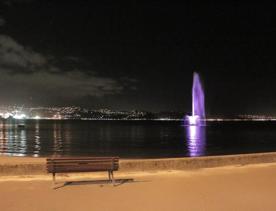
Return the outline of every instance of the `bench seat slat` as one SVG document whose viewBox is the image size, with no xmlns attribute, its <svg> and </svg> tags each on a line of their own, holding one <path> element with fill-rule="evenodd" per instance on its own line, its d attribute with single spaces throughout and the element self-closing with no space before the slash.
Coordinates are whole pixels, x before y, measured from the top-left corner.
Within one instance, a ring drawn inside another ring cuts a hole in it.
<svg viewBox="0 0 276 211">
<path fill-rule="evenodd" d="M 61 168 L 57 168 L 59 169 L 53 168 L 49 168 L 48 171 L 50 173 L 64 173 L 69 172 L 67 173 L 72 172 L 83 172 L 81 171 L 85 172 L 102 171 L 107 171 L 116 170 L 118 169 L 108 168 L 94 168 L 92 169 L 88 167 L 84 168 L 80 168 L 76 167 L 72 168 L 63 167 Z"/>
<path fill-rule="evenodd" d="M 78 164 L 102 164 L 100 163 L 106 164 L 110 163 L 110 164 L 114 163 L 118 163 L 120 161 L 82 161 L 78 160 L 80 161 L 72 161 L 68 162 L 70 161 L 64 162 L 54 162 L 56 161 L 51 162 L 47 162 L 47 165 L 52 165 L 67 164 L 75 164 L 73 163 Z"/>
<path fill-rule="evenodd" d="M 117 169 L 107 168 L 100 168 L 102 167 L 94 168 L 92 169 L 88 167 L 82 168 L 76 167 L 70 168 L 64 167 L 60 167 L 62 168 L 49 168 L 48 171 L 50 173 L 57 173 L 74 172 L 83 172 L 81 171 L 85 172 L 100 171 L 116 170 Z"/>
<path fill-rule="evenodd" d="M 107 164 L 100 164 L 102 165 L 97 164 L 96 165 L 94 164 L 81 165 L 75 164 L 73 165 L 48 165 L 47 168 L 57 168 L 55 169 L 62 168 L 72 168 L 76 167 L 81 168 L 87 167 L 94 168 L 102 167 L 100 168 L 115 168 L 119 166 L 117 163 L 117 165 Z"/>
<path fill-rule="evenodd" d="M 120 160 L 115 160 L 116 159 L 112 160 L 65 160 L 59 161 L 57 160 L 47 161 L 47 163 L 63 163 L 78 162 L 96 162 L 94 163 L 101 162 L 117 162 Z"/>
<path fill-rule="evenodd" d="M 90 170 L 92 169 L 80 169 L 82 170 L 76 169 L 69 169 L 65 170 L 61 170 L 57 172 L 58 171 L 48 171 L 48 173 L 75 173 L 88 172 L 99 172 L 108 171 L 105 169 L 95 169 L 92 171 Z"/>
<path fill-rule="evenodd" d="M 46 161 L 55 160 L 59 161 L 64 160 L 103 160 L 105 159 L 109 160 L 114 159 L 119 159 L 119 157 L 61 157 L 63 158 L 55 157 L 51 157 L 46 159 L 48 160 Z"/>
<path fill-rule="evenodd" d="M 47 160 L 48 163 L 53 162 L 75 162 L 80 161 L 85 162 L 83 161 L 91 162 L 95 162 L 110 161 L 119 161 L 119 159 L 115 159 L 111 160 L 113 159 L 109 159 L 95 160 L 82 160 L 78 159 L 80 160 Z"/>
<path fill-rule="evenodd" d="M 120 164 L 118 162 L 116 163 L 107 162 L 97 163 L 86 163 L 88 162 L 82 163 L 78 162 L 76 163 L 61 163 L 47 164 L 47 166 L 82 166 L 89 165 L 100 166 L 107 165 L 112 166 Z"/>
<path fill-rule="evenodd" d="M 52 172 L 50 173 L 57 172 L 55 173 L 70 171 L 79 171 L 86 170 L 86 171 L 88 170 L 92 172 L 97 170 L 97 171 L 101 170 L 102 171 L 114 171 L 119 169 L 117 168 L 104 168 L 100 167 L 94 168 L 87 167 L 83 168 L 76 167 L 70 168 L 65 167 L 61 167 L 59 168 L 49 168 L 47 169 L 49 173 Z"/>
<path fill-rule="evenodd" d="M 47 165 L 59 166 L 60 165 L 107 165 L 118 164 L 118 162 L 82 162 L 76 161 L 78 162 L 74 162 L 60 163 L 48 163 Z"/>
</svg>

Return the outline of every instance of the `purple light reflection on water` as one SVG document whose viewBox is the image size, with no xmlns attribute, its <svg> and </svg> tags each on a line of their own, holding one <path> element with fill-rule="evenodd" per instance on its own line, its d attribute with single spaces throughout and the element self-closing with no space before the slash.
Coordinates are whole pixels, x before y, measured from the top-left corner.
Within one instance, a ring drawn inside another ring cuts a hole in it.
<svg viewBox="0 0 276 211">
<path fill-rule="evenodd" d="M 205 148 L 206 138 L 205 127 L 203 126 L 191 125 L 187 125 L 186 127 L 185 125 L 186 131 L 186 136 L 189 154 L 192 157 L 205 155 Z"/>
</svg>

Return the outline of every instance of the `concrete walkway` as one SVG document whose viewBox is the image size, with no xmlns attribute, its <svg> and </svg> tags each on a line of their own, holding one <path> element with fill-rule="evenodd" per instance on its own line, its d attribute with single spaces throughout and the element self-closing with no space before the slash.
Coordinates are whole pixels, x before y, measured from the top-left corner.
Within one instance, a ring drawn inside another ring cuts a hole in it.
<svg viewBox="0 0 276 211">
<path fill-rule="evenodd" d="M 47 176 L 33 176 L 27 177 L 19 176 L 15 177 L 7 176 L 0 177 L 0 202 L 1 210 L 9 211 L 10 210 L 52 210 L 95 210 L 99 211 L 104 210 L 123 210 L 142 211 L 147 210 L 151 211 L 213 210 L 276 210 L 276 164 L 259 164 L 257 165 L 233 166 L 185 171 L 157 171 L 133 173 L 117 173 L 115 178 L 126 179 L 115 187 L 102 181 L 95 183 L 95 180 L 106 180 L 106 174 L 96 174 L 88 179 L 87 175 L 58 177 L 60 188 L 52 189 L 51 177 Z M 80 182 L 70 183 L 64 186 L 62 181 L 71 181 L 77 180 Z"/>
</svg>

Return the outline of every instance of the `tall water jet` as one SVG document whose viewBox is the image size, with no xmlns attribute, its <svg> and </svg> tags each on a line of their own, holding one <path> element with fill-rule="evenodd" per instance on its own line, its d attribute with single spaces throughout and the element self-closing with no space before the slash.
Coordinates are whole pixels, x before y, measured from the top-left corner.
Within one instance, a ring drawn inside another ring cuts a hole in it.
<svg viewBox="0 0 276 211">
<path fill-rule="evenodd" d="M 192 115 L 190 116 L 186 115 L 184 122 L 188 147 L 190 157 L 191 156 L 199 156 L 204 155 L 206 138 L 205 135 L 205 127 L 201 127 L 206 125 L 205 124 L 205 110 L 204 91 L 198 73 L 194 72 L 193 76 L 192 97 Z"/>
<path fill-rule="evenodd" d="M 187 116 L 186 119 L 187 124 L 192 125 L 205 125 L 205 106 L 204 91 L 201 83 L 200 78 L 198 73 L 194 72 L 193 77 L 192 96 L 192 114 L 191 116 Z"/>
<path fill-rule="evenodd" d="M 204 96 L 204 92 L 201 83 L 198 73 L 195 72 L 193 76 L 193 80 L 192 95 L 192 116 L 198 116 L 202 118 L 205 118 L 205 107 Z"/>
</svg>

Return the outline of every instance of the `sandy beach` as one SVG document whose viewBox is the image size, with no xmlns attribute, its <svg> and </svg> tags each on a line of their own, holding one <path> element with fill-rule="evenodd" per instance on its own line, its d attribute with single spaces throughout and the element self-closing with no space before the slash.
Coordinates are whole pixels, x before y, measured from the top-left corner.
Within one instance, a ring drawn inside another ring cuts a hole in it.
<svg viewBox="0 0 276 211">
<path fill-rule="evenodd" d="M 106 179 L 106 173 L 82 174 L 67 176 L 59 176 L 58 179 L 57 189 L 53 189 L 51 175 L 35 176 L 4 176 L 0 177 L 0 202 L 1 210 L 93 210 L 162 210 L 166 211 L 173 210 L 274 210 L 276 206 L 275 196 L 276 194 L 276 164 L 257 164 L 253 165 L 219 167 L 185 171 L 154 171 L 125 173 L 119 172 L 115 175 L 117 179 L 123 179 L 117 186 L 113 186 L 104 182 L 94 182 Z M 80 181 L 63 186 L 63 181 L 74 181 Z"/>
</svg>

